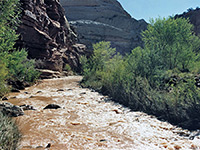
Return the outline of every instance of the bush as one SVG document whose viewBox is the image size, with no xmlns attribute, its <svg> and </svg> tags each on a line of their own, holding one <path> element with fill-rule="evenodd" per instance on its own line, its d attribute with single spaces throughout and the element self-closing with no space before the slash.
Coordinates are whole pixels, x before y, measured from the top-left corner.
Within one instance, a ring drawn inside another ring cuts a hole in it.
<svg viewBox="0 0 200 150">
<path fill-rule="evenodd" d="M 39 72 L 35 70 L 35 62 L 36 61 L 27 59 L 27 55 L 28 55 L 26 51 L 24 50 L 20 50 L 22 51 L 15 51 L 8 55 L 7 58 L 7 67 L 9 70 L 9 76 L 10 76 L 12 80 L 16 81 L 27 82 L 34 82 L 39 76 Z"/>
<path fill-rule="evenodd" d="M 200 122 L 200 118 L 198 114 L 200 107 L 200 90 L 196 85 L 195 77 L 199 71 L 198 67 L 200 63 L 199 58 L 200 39 L 191 33 L 192 25 L 188 24 L 188 20 L 180 18 L 176 20 L 172 18 L 162 20 L 159 18 L 149 26 L 147 30 L 143 32 L 143 39 L 145 43 L 144 49 L 138 47 L 133 50 L 132 53 L 124 57 L 118 54 L 116 54 L 115 49 L 110 48 L 110 42 L 101 42 L 93 45 L 94 49 L 94 53 L 88 60 L 86 57 L 82 57 L 81 61 L 83 68 L 83 73 L 84 77 L 82 81 L 82 85 L 88 87 L 93 88 L 106 94 L 108 94 L 115 100 L 129 107 L 134 110 L 138 110 L 143 111 L 180 126 L 191 129 L 195 129 L 198 128 L 198 122 Z"/>
<path fill-rule="evenodd" d="M 160 18 L 155 20 L 151 20 L 151 24 L 149 25 L 147 30 L 142 33 L 145 45 L 144 54 L 145 52 L 147 57 L 144 58 L 147 70 L 146 74 L 150 81 L 151 85 L 156 86 L 154 84 L 161 74 L 158 73 L 162 73 L 168 70 L 178 70 L 182 72 L 190 71 L 194 68 L 195 64 L 199 58 L 199 55 L 200 39 L 192 33 L 193 26 L 190 24 L 188 19 L 181 18 L 175 19 L 171 18 L 165 19 L 160 19 Z"/>
<path fill-rule="evenodd" d="M 1 72 L 7 72 L 7 75 L 2 75 L 0 81 L 0 96 L 2 96 L 7 90 L 5 80 L 13 81 L 28 82 L 33 82 L 38 78 L 39 74 L 35 69 L 35 61 L 33 60 L 28 60 L 27 57 L 27 53 L 24 49 L 20 50 L 16 50 L 14 47 L 16 39 L 17 41 L 18 35 L 16 34 L 16 30 L 18 26 L 19 20 L 19 14 L 21 13 L 20 9 L 19 0 L 3 0 L 5 1 L 0 1 L 0 58 L 1 62 L 4 66 L 1 70 Z"/>
<path fill-rule="evenodd" d="M 18 129 L 18 128 L 15 123 L 12 119 L 6 116 L 0 112 L 0 121 L 1 119 L 0 124 L 0 149 L 3 150 L 16 150 L 18 146 L 18 144 L 21 138 L 21 135 Z"/>
<path fill-rule="evenodd" d="M 27 52 L 24 50 L 16 50 L 14 47 L 16 39 L 17 41 L 18 35 L 17 36 L 16 31 L 19 21 L 20 8 L 19 4 L 19 0 L 2 0 L 4 1 L 0 1 L 0 97 L 1 97 L 8 92 L 7 80 L 11 80 L 25 82 L 34 82 L 35 80 L 38 76 L 39 75 L 37 71 L 35 71 L 34 64 L 34 60 L 28 60 L 27 57 Z M 6 116 L 4 116 L 0 111 L 0 149 L 5 150 L 13 150 L 17 149 L 18 143 L 20 139 L 21 135 L 16 125 L 11 119 Z"/>
<path fill-rule="evenodd" d="M 69 64 L 65 64 L 64 70 L 69 72 L 70 71 L 72 70 Z"/>
<path fill-rule="evenodd" d="M 0 97 L 2 97 L 8 90 L 6 83 L 6 79 L 8 78 L 8 74 L 7 61 L 6 56 L 7 56 L 9 52 L 13 50 L 13 47 L 18 36 L 15 31 L 18 20 L 17 18 L 20 12 L 19 10 L 18 3 L 19 5 L 18 0 L 8 0 L 4 1 L 0 1 L 0 62 L 0 71 L 1 75 L 0 80 Z"/>
<path fill-rule="evenodd" d="M 18 36 L 15 31 L 17 28 L 19 21 L 20 8 L 19 5 L 19 0 L 2 0 L 4 1 L 0 1 L 0 56 L 11 51 L 13 51 L 13 47 L 15 44 L 16 39 L 17 41 Z"/>
<path fill-rule="evenodd" d="M 109 62 L 111 57 L 114 55 L 115 51 L 115 49 L 111 48 L 109 42 L 100 42 L 98 43 L 93 45 L 93 49 L 94 49 L 93 53 L 94 53 L 90 59 L 86 60 L 88 59 L 84 56 L 83 55 L 80 61 L 82 65 L 84 72 L 84 79 L 86 82 L 84 83 L 86 87 L 92 86 L 90 87 L 95 87 L 95 89 L 101 89 L 102 87 L 102 85 L 100 81 L 98 80 L 101 80 L 101 71 L 106 67 Z"/>
<path fill-rule="evenodd" d="M 6 68 L 4 64 L 0 62 L 0 98 L 8 92 L 8 88 L 6 84 L 7 69 Z"/>
</svg>

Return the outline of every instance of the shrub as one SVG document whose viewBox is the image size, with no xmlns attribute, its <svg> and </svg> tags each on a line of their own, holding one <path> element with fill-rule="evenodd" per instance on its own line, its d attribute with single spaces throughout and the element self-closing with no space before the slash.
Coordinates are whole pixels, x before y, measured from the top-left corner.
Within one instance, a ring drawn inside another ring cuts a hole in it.
<svg viewBox="0 0 200 150">
<path fill-rule="evenodd" d="M 12 119 L 6 116 L 0 112 L 0 121 L 1 119 L 0 124 L 0 149 L 3 150 L 16 150 L 18 146 L 19 142 L 21 138 L 21 135 L 18 128 L 15 123 Z"/>
<path fill-rule="evenodd" d="M 2 70 L 7 70 L 7 76 L 2 76 L 1 79 L 1 91 L 5 91 L 5 79 L 24 82 L 34 82 L 40 74 L 35 70 L 35 64 L 34 60 L 28 60 L 27 57 L 27 53 L 24 49 L 20 50 L 16 50 L 14 47 L 16 39 L 17 41 L 18 35 L 16 34 L 16 30 L 18 26 L 19 20 L 19 14 L 21 13 L 20 9 L 19 0 L 3 0 L 5 1 L 0 1 L 0 59 L 6 68 Z"/>
<path fill-rule="evenodd" d="M 163 71 L 177 69 L 181 71 L 191 71 L 191 67 L 195 64 L 194 63 L 199 57 L 196 52 L 198 52 L 200 45 L 200 39 L 193 34 L 192 33 L 193 26 L 190 24 L 188 19 L 179 18 L 177 19 L 170 18 L 166 19 L 161 19 L 159 18 L 154 21 L 155 20 L 151 20 L 151 24 L 149 25 L 147 30 L 142 33 L 143 37 L 143 40 L 145 44 L 145 53 L 146 51 L 148 57 L 146 65 L 148 65 L 147 67 L 151 69 L 147 72 L 149 76 L 153 76 L 156 71 L 163 70 Z"/>
<path fill-rule="evenodd" d="M 84 82 L 85 86 L 97 87 L 95 88 L 97 89 L 101 89 L 102 87 L 102 85 L 100 81 L 98 80 L 101 80 L 101 72 L 109 62 L 111 57 L 114 55 L 115 51 L 116 50 L 110 47 L 110 42 L 100 42 L 93 45 L 93 49 L 94 49 L 92 57 L 90 57 L 90 59 L 86 60 L 88 59 L 84 56 L 83 55 L 80 61 L 82 65 L 84 72 L 83 71 L 84 76 L 84 80 L 87 82 Z"/>
<path fill-rule="evenodd" d="M 0 98 L 5 94 L 8 92 L 8 88 L 6 84 L 7 69 L 6 68 L 4 64 L 0 62 Z"/>
<path fill-rule="evenodd" d="M 7 58 L 7 67 L 9 70 L 9 76 L 10 76 L 12 80 L 24 82 L 26 81 L 29 82 L 34 82 L 39 76 L 39 72 L 35 70 L 35 61 L 33 60 L 28 60 L 27 57 L 28 54 L 27 53 L 25 50 L 20 50 L 22 51 L 15 51 L 8 55 Z"/>
<path fill-rule="evenodd" d="M 67 71 L 71 71 L 72 70 L 69 64 L 65 64 L 64 70 Z"/>
<path fill-rule="evenodd" d="M 8 87 L 6 83 L 7 80 L 19 80 L 23 82 L 25 81 L 29 82 L 33 82 L 38 76 L 39 75 L 37 71 L 35 71 L 34 66 L 34 60 L 28 60 L 27 57 L 27 52 L 24 50 L 16 50 L 14 47 L 16 39 L 17 41 L 18 35 L 17 36 L 16 31 L 19 21 L 20 8 L 19 4 L 19 0 L 1 0 L 0 3 L 0 97 L 1 97 L 6 93 L 8 92 Z M 18 143 L 20 139 L 21 135 L 16 125 L 12 120 L 12 119 L 5 116 L 0 112 L 0 149 L 5 150 L 13 150 L 17 149 Z"/>
<path fill-rule="evenodd" d="M 6 53 L 10 52 L 8 51 L 13 51 L 13 47 L 15 44 L 16 39 L 17 41 L 18 36 L 16 33 L 17 26 L 19 22 L 19 18 L 18 18 L 20 13 L 19 0 L 2 0 L 4 1 L 0 1 L 0 56 L 5 54 Z"/>
<path fill-rule="evenodd" d="M 193 11 L 195 9 L 191 8 L 189 8 L 188 7 L 187 12 Z"/>
<path fill-rule="evenodd" d="M 172 18 L 160 20 L 160 18 L 150 24 L 147 30 L 142 33 L 145 44 L 144 49 L 138 47 L 133 50 L 132 53 L 124 57 L 118 54 L 116 54 L 115 49 L 110 48 L 109 42 L 101 42 L 93 45 L 94 49 L 94 53 L 88 60 L 86 57 L 82 57 L 81 61 L 83 68 L 83 73 L 84 77 L 82 81 L 82 86 L 90 87 L 102 92 L 110 95 L 115 100 L 129 107 L 134 110 L 140 110 L 155 115 L 160 118 L 167 120 L 172 123 L 177 124 L 190 129 L 195 129 L 199 126 L 194 126 L 194 122 L 199 122 L 200 118 L 198 115 L 198 111 L 200 108 L 200 91 L 196 85 L 195 77 L 199 70 L 198 68 L 199 64 L 199 55 L 198 53 L 200 45 L 200 39 L 194 35 L 191 30 L 193 26 L 188 23 L 188 20 L 180 18 L 176 20 Z"/>
</svg>

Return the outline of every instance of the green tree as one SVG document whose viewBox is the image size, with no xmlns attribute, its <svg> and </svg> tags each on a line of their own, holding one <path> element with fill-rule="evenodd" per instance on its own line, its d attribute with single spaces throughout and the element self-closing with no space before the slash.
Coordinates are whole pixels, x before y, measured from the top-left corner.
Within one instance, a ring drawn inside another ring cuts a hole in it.
<svg viewBox="0 0 200 150">
<path fill-rule="evenodd" d="M 20 51 L 18 50 L 14 51 L 11 53 L 7 55 L 6 60 L 7 63 L 7 67 L 9 71 L 9 75 L 12 79 L 12 80 L 24 82 L 25 81 L 30 82 L 34 82 L 39 76 L 38 70 L 37 72 L 35 69 L 35 62 L 36 61 L 27 59 L 28 54 L 27 53 L 24 49 L 20 50 Z"/>
<path fill-rule="evenodd" d="M 4 66 L 6 65 L 1 62 L 0 63 L 0 97 L 1 97 L 8 92 L 8 89 L 6 83 L 6 78 L 8 71 L 7 73 L 7 68 Z"/>
<path fill-rule="evenodd" d="M 171 18 L 165 19 L 158 18 L 158 19 L 149 21 L 152 23 L 148 26 L 147 30 L 142 33 L 144 44 L 145 42 L 145 49 L 149 54 L 149 63 L 150 67 L 155 73 L 156 69 L 168 70 L 172 70 L 176 68 L 180 70 L 181 71 L 189 70 L 193 62 L 196 61 L 197 55 L 195 52 L 198 51 L 198 50 L 200 46 L 200 42 L 199 38 L 194 35 L 192 31 L 193 27 L 190 23 L 188 19 L 181 18 L 175 19 Z"/>
<path fill-rule="evenodd" d="M 0 75 L 1 73 L 0 82 L 0 97 L 1 97 L 6 93 L 8 92 L 8 87 L 6 84 L 6 80 L 8 77 L 8 71 L 9 71 L 7 67 L 8 62 L 7 57 L 9 53 L 13 50 L 13 47 L 18 36 L 15 31 L 17 27 L 18 22 L 19 22 L 17 18 L 18 18 L 20 12 L 18 4 L 19 6 L 18 0 L 4 0 L 0 1 Z"/>
<path fill-rule="evenodd" d="M 18 38 L 18 35 L 16 34 L 16 30 L 20 21 L 19 19 L 21 11 L 20 12 L 20 7 L 19 0 L 2 0 L 4 1 L 0 1 L 0 59 L 6 68 L 8 72 L 7 76 L 3 77 L 2 81 L 5 81 L 5 79 L 14 80 L 18 80 L 22 82 L 26 81 L 31 82 L 32 82 L 37 78 L 39 74 L 35 69 L 34 64 L 34 60 L 28 60 L 27 57 L 28 53 L 24 50 L 16 50 L 14 47 L 15 43 Z M 1 91 L 5 90 L 2 87 Z"/>
<path fill-rule="evenodd" d="M 6 53 L 13 50 L 13 46 L 14 46 L 16 39 L 17 41 L 18 36 L 16 33 L 17 26 L 19 22 L 20 7 L 19 6 L 19 0 L 1 0 L 0 3 L 0 56 L 5 55 L 5 53 Z"/>
<path fill-rule="evenodd" d="M 93 44 L 93 54 L 87 61 L 87 58 L 83 56 L 81 59 L 82 69 L 83 67 L 84 80 L 89 82 L 84 83 L 88 86 L 95 87 L 99 89 L 102 87 L 102 83 L 98 80 L 102 80 L 102 73 L 105 68 L 109 63 L 110 60 L 115 53 L 116 51 L 115 49 L 110 47 L 110 42 L 98 42 L 100 43 Z"/>
<path fill-rule="evenodd" d="M 114 54 L 115 54 L 116 50 L 110 47 L 110 42 L 98 42 L 100 43 L 93 44 L 93 57 L 91 57 L 91 60 L 94 64 L 93 69 L 103 69 L 103 67 L 105 67 L 108 62 Z"/>
<path fill-rule="evenodd" d="M 83 65 L 84 77 L 82 83 L 83 86 L 90 87 L 107 94 L 117 101 L 135 110 L 145 111 L 146 112 L 155 115 L 172 123 L 195 130 L 198 126 L 193 125 L 198 123 L 200 119 L 199 115 L 200 103 L 200 89 L 196 86 L 199 79 L 198 71 L 193 70 L 199 68 L 200 64 L 199 58 L 200 39 L 192 33 L 192 25 L 185 19 L 180 18 L 176 20 L 172 18 L 166 19 L 161 19 L 151 20 L 151 25 L 149 25 L 147 30 L 142 33 L 145 44 L 145 48 L 138 47 L 133 50 L 131 54 L 127 54 L 127 56 L 123 57 L 118 54 L 113 56 L 117 52 L 114 52 L 109 43 L 102 42 L 94 45 L 94 53 L 88 60 L 84 56 L 82 60 Z M 196 77 L 197 83 L 195 80 Z"/>
</svg>

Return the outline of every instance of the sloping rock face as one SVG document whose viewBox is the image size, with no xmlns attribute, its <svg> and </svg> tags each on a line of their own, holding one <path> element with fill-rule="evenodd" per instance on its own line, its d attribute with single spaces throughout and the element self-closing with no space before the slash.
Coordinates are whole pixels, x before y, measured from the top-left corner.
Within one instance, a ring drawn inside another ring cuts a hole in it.
<svg viewBox="0 0 200 150">
<path fill-rule="evenodd" d="M 129 52 L 134 48 L 138 46 L 142 46 L 143 44 L 141 37 L 141 31 L 146 29 L 147 23 L 143 20 L 136 20 L 133 18 L 125 11 L 117 0 L 60 0 L 60 1 L 66 12 L 66 15 L 69 21 L 76 29 L 79 35 L 80 42 L 86 44 L 90 50 L 93 43 L 101 41 L 111 41 L 111 45 L 117 48 L 117 52 L 118 51 L 122 53 Z"/>
<path fill-rule="evenodd" d="M 200 8 L 198 8 L 194 10 L 190 10 L 190 11 L 186 13 L 186 12 L 180 15 L 176 15 L 175 18 L 179 17 L 188 18 L 189 18 L 189 19 L 192 25 L 193 23 L 194 27 L 194 31 L 196 35 L 200 35 Z"/>
<path fill-rule="evenodd" d="M 23 48 L 24 46 L 28 51 L 29 57 L 36 59 L 38 68 L 47 69 L 58 71 L 62 72 L 62 71 L 65 66 L 65 64 L 69 64 L 73 70 L 79 70 L 79 55 L 84 53 L 85 46 L 81 44 L 77 44 L 77 36 L 71 28 L 65 16 L 64 10 L 60 4 L 58 0 L 20 0 L 22 6 L 22 10 L 21 24 L 18 30 L 19 35 L 20 33 L 20 37 L 17 43 L 17 47 Z"/>
</svg>

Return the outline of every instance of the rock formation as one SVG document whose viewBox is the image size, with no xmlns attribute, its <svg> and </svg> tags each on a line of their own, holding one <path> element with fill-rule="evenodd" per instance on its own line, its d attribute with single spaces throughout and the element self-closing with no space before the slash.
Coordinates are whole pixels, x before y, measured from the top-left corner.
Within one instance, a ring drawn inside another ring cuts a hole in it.
<svg viewBox="0 0 200 150">
<path fill-rule="evenodd" d="M 182 13 L 184 14 L 176 15 L 175 18 L 181 17 L 185 18 L 189 18 L 189 19 L 192 25 L 193 23 L 194 27 L 194 31 L 196 35 L 200 35 L 200 8 L 198 8 L 194 10 L 193 9 L 189 9 L 189 11 L 187 12 Z"/>
<path fill-rule="evenodd" d="M 92 44 L 101 41 L 111 41 L 111 45 L 117 48 L 118 51 L 122 53 L 127 52 L 138 46 L 142 46 L 143 44 L 141 37 L 141 31 L 146 29 L 147 23 L 143 20 L 137 20 L 133 18 L 125 11 L 117 0 L 60 0 L 60 1 L 66 12 L 66 15 L 70 23 L 75 27 L 77 31 L 79 36 L 80 42 L 86 44 L 90 50 L 92 45 Z"/>
<path fill-rule="evenodd" d="M 15 117 L 24 115 L 24 113 L 22 109 L 23 108 L 21 108 L 18 106 L 12 104 L 8 102 L 2 102 L 4 103 L 0 102 L 0 112 L 2 112 L 2 113 L 7 115 L 11 117 Z"/>
<path fill-rule="evenodd" d="M 16 46 L 21 48 L 24 47 L 28 50 L 29 57 L 36 59 L 38 68 L 48 69 L 56 71 L 62 72 L 65 64 L 69 64 L 73 70 L 79 70 L 79 55 L 84 53 L 85 47 L 84 45 L 76 43 L 77 39 L 77 35 L 72 30 L 64 14 L 64 10 L 60 4 L 58 0 L 20 0 L 22 7 L 22 11 L 21 24 L 19 28 L 18 27 L 18 32 L 20 36 Z"/>
</svg>

